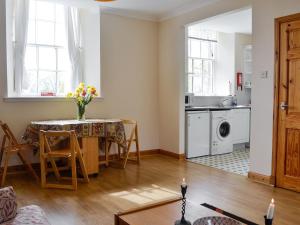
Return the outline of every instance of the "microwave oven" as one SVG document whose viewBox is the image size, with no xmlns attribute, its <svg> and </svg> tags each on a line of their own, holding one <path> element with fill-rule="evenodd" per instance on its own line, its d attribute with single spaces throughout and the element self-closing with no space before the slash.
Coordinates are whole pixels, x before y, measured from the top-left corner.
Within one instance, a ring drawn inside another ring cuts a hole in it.
<svg viewBox="0 0 300 225">
<path fill-rule="evenodd" d="M 193 104 L 193 100 L 194 94 L 192 93 L 186 93 L 185 96 L 185 107 L 191 107 Z"/>
</svg>

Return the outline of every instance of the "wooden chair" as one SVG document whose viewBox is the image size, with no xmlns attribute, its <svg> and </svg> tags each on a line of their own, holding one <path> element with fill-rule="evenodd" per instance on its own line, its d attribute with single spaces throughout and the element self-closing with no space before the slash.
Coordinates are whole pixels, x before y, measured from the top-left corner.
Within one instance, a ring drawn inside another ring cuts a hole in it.
<svg viewBox="0 0 300 225">
<path fill-rule="evenodd" d="M 39 178 L 35 172 L 31 165 L 26 159 L 23 153 L 24 151 L 28 150 L 32 151 L 35 147 L 29 144 L 20 144 L 10 129 L 7 124 L 0 121 L 0 125 L 4 133 L 4 134 L 1 146 L 0 155 L 0 164 L 2 163 L 3 155 L 4 157 L 4 163 L 2 177 L 1 182 L 1 186 L 4 186 L 5 181 L 7 173 L 9 160 L 10 160 L 11 156 L 15 154 L 19 157 L 21 161 L 25 166 L 28 170 L 28 172 L 32 174 L 35 179 L 39 182 Z"/>
<path fill-rule="evenodd" d="M 137 162 L 139 165 L 140 161 L 140 150 L 139 146 L 138 129 L 137 121 L 133 120 L 122 120 L 122 123 L 125 125 L 123 126 L 129 130 L 129 138 L 126 140 L 127 148 L 124 150 L 121 145 L 117 144 L 118 150 L 118 159 L 124 160 L 123 161 L 122 167 L 125 168 L 128 160 Z M 130 158 L 129 157 L 130 151 L 132 144 L 132 142 L 135 142 L 136 155 L 136 159 Z M 113 141 L 112 141 L 108 139 L 108 152 L 107 150 L 106 154 L 109 154 Z M 123 149 L 123 153 L 122 151 Z"/>
<path fill-rule="evenodd" d="M 89 180 L 85 164 L 75 131 L 40 131 L 40 153 L 41 175 L 41 184 L 43 188 L 55 188 L 66 189 L 77 190 L 77 174 L 76 159 L 78 159 L 79 163 L 82 173 L 84 182 L 89 182 Z M 68 164 L 71 168 L 71 177 L 62 177 L 57 166 L 55 160 L 58 159 L 65 159 L 69 160 Z M 71 184 L 67 184 L 47 183 L 48 164 L 48 160 L 49 160 L 53 169 L 55 176 L 58 181 L 65 180 L 71 180 Z M 56 149 L 54 150 L 49 141 L 56 138 L 64 138 L 69 139 L 69 146 L 64 149 Z"/>
</svg>

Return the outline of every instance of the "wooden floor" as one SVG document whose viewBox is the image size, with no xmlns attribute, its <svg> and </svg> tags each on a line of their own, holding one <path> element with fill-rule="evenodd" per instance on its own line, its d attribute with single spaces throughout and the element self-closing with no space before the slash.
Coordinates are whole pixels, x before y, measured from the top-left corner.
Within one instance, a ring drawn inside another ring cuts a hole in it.
<svg viewBox="0 0 300 225">
<path fill-rule="evenodd" d="M 263 216 L 272 197 L 276 202 L 276 216 L 274 224 L 281 225 L 291 224 L 296 225 L 300 224 L 300 194 L 282 189 L 278 189 L 255 183 L 242 176 L 228 173 L 223 171 L 187 162 L 181 161 L 165 156 L 156 155 L 144 157 L 140 166 L 134 164 L 128 163 L 126 170 L 114 168 L 109 168 L 101 171 L 100 175 L 96 178 L 92 178 L 90 184 L 79 184 L 78 192 L 59 190 L 42 189 L 26 174 L 9 176 L 7 180 L 7 185 L 13 185 L 17 194 L 19 206 L 34 204 L 40 205 L 45 211 L 50 221 L 54 225 L 77 225 L 86 224 L 109 225 L 113 224 L 113 214 L 119 211 L 144 204 L 153 202 L 176 196 L 179 190 L 179 186 L 183 177 L 187 179 L 189 188 L 187 196 L 188 200 L 198 204 L 206 202 L 230 212 L 253 221 L 259 224 L 263 224 Z"/>
</svg>

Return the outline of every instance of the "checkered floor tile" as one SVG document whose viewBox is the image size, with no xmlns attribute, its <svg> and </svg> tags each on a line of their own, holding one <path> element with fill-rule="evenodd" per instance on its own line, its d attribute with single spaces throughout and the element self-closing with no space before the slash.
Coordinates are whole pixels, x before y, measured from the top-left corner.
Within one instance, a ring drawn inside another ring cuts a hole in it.
<svg viewBox="0 0 300 225">
<path fill-rule="evenodd" d="M 204 165 L 234 173 L 241 174 L 239 175 L 247 176 L 249 169 L 249 155 L 250 151 L 247 147 L 246 149 L 241 149 L 235 150 L 231 153 L 221 155 L 207 156 L 200 157 L 189 159 L 188 160 L 188 161 L 199 164 Z"/>
</svg>

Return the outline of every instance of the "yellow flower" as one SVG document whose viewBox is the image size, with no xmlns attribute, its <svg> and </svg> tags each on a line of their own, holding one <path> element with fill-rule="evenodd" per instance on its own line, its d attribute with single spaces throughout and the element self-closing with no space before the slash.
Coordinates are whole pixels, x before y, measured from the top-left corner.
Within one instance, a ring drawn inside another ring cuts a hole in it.
<svg viewBox="0 0 300 225">
<path fill-rule="evenodd" d="M 71 98 L 75 95 L 71 92 L 67 93 L 67 98 Z"/>
<path fill-rule="evenodd" d="M 83 97 L 79 96 L 77 97 L 77 101 L 81 103 L 83 101 Z"/>
<path fill-rule="evenodd" d="M 79 85 L 79 87 L 84 88 L 85 85 L 82 81 Z"/>
</svg>

